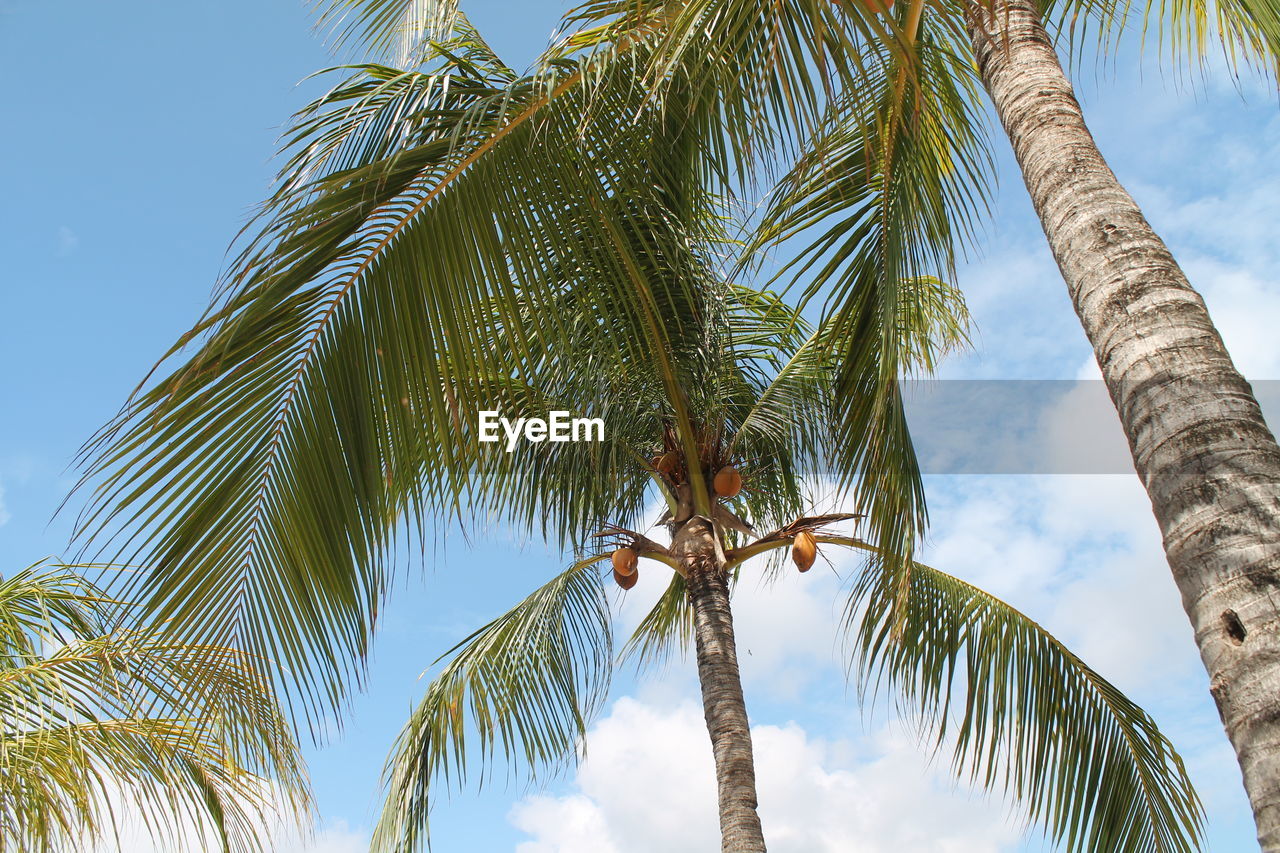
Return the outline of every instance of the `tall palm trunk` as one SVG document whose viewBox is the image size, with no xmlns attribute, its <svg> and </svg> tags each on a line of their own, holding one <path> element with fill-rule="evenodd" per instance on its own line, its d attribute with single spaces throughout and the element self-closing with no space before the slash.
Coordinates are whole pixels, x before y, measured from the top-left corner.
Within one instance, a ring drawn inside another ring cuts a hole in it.
<svg viewBox="0 0 1280 853">
<path fill-rule="evenodd" d="M 972 6 L 967 21 L 981 77 L 1009 137 L 1036 210 L 1120 416 L 1140 476 L 1151 499 L 1169 562 L 1210 678 L 1210 689 L 1240 763 L 1263 849 L 1280 851 L 1280 452 L 1247 383 L 1236 370 L 1198 294 L 1101 157 L 1032 0 L 995 0 L 994 9 Z"/>
<path fill-rule="evenodd" d="M 698 670 L 704 706 L 704 714 L 713 747 L 716 770 L 722 849 L 725 853 L 762 853 L 766 850 L 757 809 L 756 785 L 750 732 L 737 661 L 727 575 L 725 571 L 723 553 L 711 523 L 697 515 L 684 524 L 673 539 L 672 552 L 680 561 L 686 573 L 688 595 L 693 611 Z"/>
</svg>

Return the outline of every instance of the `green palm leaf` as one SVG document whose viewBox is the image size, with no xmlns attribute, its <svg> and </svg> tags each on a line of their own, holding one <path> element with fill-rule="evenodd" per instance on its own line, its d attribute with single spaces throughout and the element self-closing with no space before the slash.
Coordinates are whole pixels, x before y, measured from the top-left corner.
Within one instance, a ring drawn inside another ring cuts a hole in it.
<svg viewBox="0 0 1280 853">
<path fill-rule="evenodd" d="M 404 67 L 421 58 L 421 50 L 433 39 L 445 40 L 449 38 L 459 17 L 457 0 L 321 0 L 317 3 L 320 26 L 334 32 L 338 45 L 358 44 L 371 53 L 395 60 L 396 64 Z"/>
<path fill-rule="evenodd" d="M 897 65 L 886 48 L 878 62 L 866 62 L 867 77 L 835 104 L 810 153 L 780 183 L 757 236 L 757 246 L 790 239 L 812 240 L 783 271 L 805 281 L 803 299 L 823 298 L 838 346 L 838 372 L 834 384 L 837 465 L 847 481 L 859 477 L 854 499 L 868 515 L 869 530 L 886 553 L 909 555 L 925 521 L 924 493 L 907 434 L 899 383 L 917 370 L 929 372 L 942 354 L 964 340 L 964 324 L 949 320 L 940 328 L 956 292 L 935 282 L 952 275 L 955 248 L 970 232 L 973 211 L 982 201 L 989 161 L 972 115 L 971 90 L 955 81 L 969 78 L 927 25 L 922 27 L 914 63 Z M 915 326 L 937 333 L 918 337 L 903 333 Z"/>
<path fill-rule="evenodd" d="M 590 719 L 606 696 L 612 664 L 610 613 L 593 559 L 582 560 L 538 589 L 525 600 L 451 649 L 440 660 L 450 659 L 431 684 L 396 743 L 383 777 L 389 794 L 373 840 L 374 849 L 404 851 L 420 850 L 428 838 L 428 815 L 440 782 L 444 793 L 465 783 L 469 763 L 478 760 L 487 767 L 499 751 L 509 764 L 518 761 L 527 771 L 560 767 L 570 761 Z M 476 739 L 469 754 L 468 737 Z"/>
<path fill-rule="evenodd" d="M 663 405 L 676 421 L 687 420 L 682 355 L 690 350 L 709 267 L 694 252 L 715 219 L 700 212 L 708 197 L 687 181 L 700 156 L 683 124 L 636 85 L 614 87 L 615 126 L 631 129 L 599 138 L 583 133 L 580 80 L 592 67 L 563 62 L 518 79 L 462 25 L 456 40 L 437 49 L 439 69 L 411 74 L 368 65 L 303 114 L 296 151 L 250 242 L 233 264 L 220 305 L 169 354 L 168 373 L 143 391 L 85 452 L 96 493 L 81 530 L 125 530 L 125 559 L 156 567 L 125 588 L 182 638 L 235 646 L 282 665 L 312 725 L 358 682 L 372 624 L 388 582 L 387 551 L 398 535 L 436 520 L 476 515 L 541 527 L 568 544 L 582 541 L 599 519 L 599 507 L 543 499 L 564 481 L 524 474 L 524 487 L 509 488 L 510 465 L 458 424 L 460 416 L 507 400 L 481 397 L 499 388 L 551 386 L 584 347 L 597 358 L 602 376 L 660 376 Z M 600 394 L 564 402 L 584 411 Z"/>
<path fill-rule="evenodd" d="M 681 574 L 673 572 L 669 584 L 652 608 L 639 623 L 624 647 L 621 656 L 624 660 L 633 660 L 638 668 L 658 667 L 665 663 L 674 655 L 683 657 L 692 646 L 693 636 L 693 614 L 688 600 L 686 582 Z"/>
<path fill-rule="evenodd" d="M 804 282 L 802 303 L 819 298 L 840 342 L 831 412 L 836 433 L 831 460 L 840 482 L 849 486 L 873 536 L 886 554 L 910 555 L 926 519 L 923 488 L 907 432 L 898 382 L 913 370 L 931 368 L 931 352 L 902 350 L 899 301 L 912 302 L 908 289 L 923 281 L 951 278 L 954 256 L 971 238 L 977 215 L 985 211 L 986 188 L 992 174 L 971 70 L 966 64 L 961 31 L 952 20 L 922 13 L 921 3 L 902 4 L 891 19 L 869 15 L 858 5 L 802 0 L 773 4 L 728 0 L 699 0 L 678 4 L 602 0 L 581 5 L 567 20 L 621 47 L 641 40 L 652 52 L 646 63 L 627 53 L 656 92 L 679 81 L 691 81 L 697 102 L 715 104 L 699 131 L 710 140 L 708 178 L 739 174 L 738 187 L 752 189 L 760 176 L 754 167 L 800 148 L 807 152 L 781 181 L 749 243 L 747 255 L 782 242 L 803 247 L 783 271 Z M 955 335 L 939 344 L 943 352 L 955 343 Z"/>
<path fill-rule="evenodd" d="M 1030 819 L 1043 825 L 1056 845 L 1066 851 L 1197 851 L 1202 827 L 1202 807 L 1179 755 L 1150 716 L 1035 622 L 994 596 L 938 570 L 917 564 L 903 610 L 894 616 L 889 608 L 898 600 L 891 578 L 874 570 L 860 579 L 850 617 L 861 682 L 865 685 L 885 684 L 900 694 L 902 707 L 918 718 L 940 748 L 952 741 L 956 773 L 988 789 L 999 786 L 1024 807 Z"/>
</svg>

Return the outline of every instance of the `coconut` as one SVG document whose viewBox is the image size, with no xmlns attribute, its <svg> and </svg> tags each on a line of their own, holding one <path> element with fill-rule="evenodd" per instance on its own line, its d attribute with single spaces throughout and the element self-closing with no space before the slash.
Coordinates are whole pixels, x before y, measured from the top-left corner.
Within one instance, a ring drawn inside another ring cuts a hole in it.
<svg viewBox="0 0 1280 853">
<path fill-rule="evenodd" d="M 713 480 L 713 486 L 717 495 L 727 498 L 733 498 L 740 492 L 742 484 L 742 478 L 739 472 L 732 466 L 724 466 L 716 473 Z"/>
<path fill-rule="evenodd" d="M 679 463 L 679 455 L 674 451 L 668 451 L 660 457 L 656 466 L 657 470 L 662 474 L 670 476 L 676 471 Z"/>
<path fill-rule="evenodd" d="M 810 531 L 806 530 L 795 535 L 791 552 L 793 561 L 801 572 L 807 572 L 815 562 L 817 551 L 817 544 L 814 536 Z"/>
<path fill-rule="evenodd" d="M 612 565 L 616 573 L 622 576 L 631 576 L 636 572 L 638 560 L 638 556 L 635 550 L 625 547 L 616 550 L 612 553 L 611 558 Z"/>
<path fill-rule="evenodd" d="M 616 569 L 613 572 L 615 582 L 624 590 L 629 590 L 635 586 L 638 581 L 638 571 L 634 571 L 627 575 L 620 574 Z"/>
</svg>

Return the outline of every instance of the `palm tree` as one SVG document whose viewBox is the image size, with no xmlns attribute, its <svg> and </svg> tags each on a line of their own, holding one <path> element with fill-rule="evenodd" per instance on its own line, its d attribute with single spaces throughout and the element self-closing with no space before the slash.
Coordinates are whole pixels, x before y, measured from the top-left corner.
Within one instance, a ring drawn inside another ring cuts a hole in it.
<svg viewBox="0 0 1280 853">
<path fill-rule="evenodd" d="M 1210 689 L 1238 758 L 1263 848 L 1280 851 L 1280 718 L 1271 711 L 1280 695 L 1280 616 L 1268 591 L 1280 586 L 1280 451 L 1247 383 L 1235 368 L 1197 292 L 1100 155 L 1041 17 L 1046 14 L 1071 44 L 1093 27 L 1106 48 L 1130 16 L 1127 3 L 1033 3 L 1028 0 L 903 2 L 890 15 L 876 2 L 801 0 L 765 4 L 749 0 L 591 0 L 577 11 L 572 24 L 604 33 L 619 54 L 643 34 L 655 51 L 644 80 L 652 88 L 674 79 L 699 81 L 705 98 L 721 98 L 720 120 L 707 129 L 731 149 L 728 160 L 756 160 L 761 149 L 800 150 L 795 167 L 778 183 L 755 244 L 798 238 L 805 299 L 826 292 L 835 317 L 853 310 L 867 288 L 930 273 L 950 278 L 953 256 L 983 212 L 990 170 L 977 95 L 984 88 L 1008 136 L 1034 205 L 1111 394 L 1164 538 L 1166 553 L 1210 678 Z M 1214 4 L 1148 4 L 1140 19 L 1162 30 L 1162 43 L 1197 58 L 1216 37 L 1229 61 L 1275 70 L 1280 51 L 1280 15 L 1271 2 L 1222 0 Z"/>
<path fill-rule="evenodd" d="M 67 566 L 37 565 L 0 580 L 0 851 L 73 850 L 121 831 L 121 803 L 156 841 L 236 851 L 268 849 L 260 828 L 283 805 L 301 818 L 310 805 L 303 770 L 289 728 L 257 671 L 241 654 L 227 649 L 176 644 L 164 637 L 118 628 L 122 607 Z"/>
<path fill-rule="evenodd" d="M 1121 420 L 1139 476 L 1151 500 L 1168 559 L 1210 680 L 1210 690 L 1239 761 L 1263 850 L 1280 850 L 1280 719 L 1273 711 L 1280 699 L 1280 614 L 1268 590 L 1280 588 L 1280 451 L 1248 383 L 1237 370 L 1197 291 L 1101 157 L 1033 4 L 1020 0 L 1007 0 L 991 14 L 972 15 L 969 26 L 981 77 L 1013 146 L 1034 205 Z M 1253 4 L 1218 4 L 1228 23 L 1272 36 L 1277 32 L 1274 6 L 1260 22 L 1243 17 Z M 1275 40 L 1264 42 L 1274 56 Z"/>
<path fill-rule="evenodd" d="M 672 569 L 670 585 L 627 647 L 643 661 L 692 639 L 715 758 L 725 850 L 762 851 L 748 722 L 736 661 L 729 591 L 752 556 L 819 543 L 857 548 L 868 557 L 852 588 L 846 616 L 863 679 L 896 687 L 939 744 L 954 743 L 956 769 L 988 787 L 1001 785 L 1067 849 L 1193 850 L 1199 827 L 1198 803 L 1176 753 L 1146 715 L 1029 619 L 998 599 L 909 558 L 923 520 L 922 488 L 899 396 L 899 379 L 931 368 L 964 339 L 965 315 L 957 293 L 934 277 L 893 278 L 812 329 L 799 309 L 723 274 L 739 248 L 730 237 L 731 209 L 708 189 L 724 179 L 725 154 L 709 133 L 723 105 L 690 79 L 651 90 L 637 73 L 649 60 L 641 38 L 628 47 L 633 66 L 596 53 L 590 33 L 523 76 L 506 66 L 461 17 L 445 41 L 425 40 L 400 54 L 406 67 L 367 62 L 298 116 L 280 183 L 227 277 L 222 297 L 170 354 L 172 362 L 87 450 L 97 487 L 84 529 L 118 525 L 155 568 L 124 587 L 178 638 L 222 643 L 282 664 L 281 689 L 315 727 L 354 689 L 390 578 L 389 546 L 442 529 L 501 522 L 576 552 L 577 560 L 519 605 L 457 646 L 401 736 L 388 766 L 389 800 L 374 843 L 378 849 L 420 849 L 436 782 L 462 779 L 471 737 L 483 762 L 497 753 L 535 768 L 569 761 L 607 687 L 613 657 L 608 611 L 596 565 L 616 555 L 623 585 L 633 556 Z M 511 420 L 559 411 L 603 420 L 603 441 L 486 443 L 479 427 L 481 411 L 498 411 Z M 838 483 L 857 505 L 862 537 L 838 536 L 826 528 L 852 516 L 813 515 L 804 485 L 820 478 Z M 655 492 L 667 505 L 668 547 L 637 532 Z M 725 486 L 723 468 L 740 469 L 747 488 Z"/>
</svg>

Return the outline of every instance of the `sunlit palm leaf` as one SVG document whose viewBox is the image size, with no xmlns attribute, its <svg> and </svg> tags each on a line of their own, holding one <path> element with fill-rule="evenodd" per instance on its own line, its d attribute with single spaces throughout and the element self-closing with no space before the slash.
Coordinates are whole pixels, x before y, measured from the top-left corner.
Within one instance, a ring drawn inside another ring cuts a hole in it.
<svg viewBox="0 0 1280 853">
<path fill-rule="evenodd" d="M 306 815 L 309 800 L 302 765 L 288 728 L 260 672 L 241 654 L 218 648 L 178 645 L 160 637 L 110 629 L 120 618 L 119 607 L 69 569 L 34 567 L 0 582 L 0 801 L 0 849 L 46 851 L 71 849 L 91 837 L 106 838 L 119 829 L 122 803 L 156 840 L 174 845 L 197 844 L 192 832 L 228 851 L 266 850 L 270 843 L 262 828 Z"/>
<path fill-rule="evenodd" d="M 638 65 L 647 85 L 658 91 L 671 80 L 693 81 L 700 100 L 717 104 L 706 130 L 719 138 L 724 176 L 734 174 L 746 185 L 755 180 L 758 170 L 780 151 L 794 150 L 818 121 L 826 101 L 839 88 L 837 77 L 857 72 L 859 41 L 885 37 L 892 44 L 898 44 L 893 27 L 859 11 L 861 7 L 851 3 L 847 10 L 831 0 L 793 0 L 766 4 L 753 0 L 690 0 L 676 4 L 660 0 L 591 0 L 576 7 L 566 18 L 568 28 L 580 28 L 601 42 L 623 46 L 640 41 L 652 48 L 650 58 Z"/>
<path fill-rule="evenodd" d="M 97 491 L 82 530 L 123 529 L 153 569 L 127 588 L 183 639 L 232 645 L 282 664 L 312 724 L 358 683 L 371 627 L 388 581 L 387 551 L 406 515 L 409 524 L 472 516 L 542 528 L 566 544 L 581 542 L 599 520 L 602 496 L 587 488 L 570 490 L 595 502 L 587 507 L 558 499 L 569 483 L 523 470 L 525 488 L 512 488 L 499 449 L 478 444 L 458 418 L 495 402 L 479 395 L 505 385 L 545 390 L 571 354 L 594 353 L 602 376 L 657 376 L 665 407 L 676 421 L 688 418 L 683 384 L 711 272 L 696 252 L 715 223 L 697 182 L 699 150 L 680 112 L 669 112 L 634 83 L 611 87 L 614 131 L 599 137 L 583 132 L 581 92 L 572 83 L 592 69 L 563 63 L 518 80 L 464 27 L 431 73 L 405 74 L 368 66 L 305 113 L 292 160 L 249 245 L 233 265 L 222 304 L 181 342 L 198 344 L 187 361 L 175 347 L 169 373 L 143 392 L 86 452 Z M 581 464 L 560 469 L 581 476 L 594 469 Z M 593 400 L 566 400 L 574 410 Z"/>
<path fill-rule="evenodd" d="M 320 26 L 335 33 L 338 45 L 359 45 L 373 55 L 388 59 L 403 67 L 421 59 L 422 50 L 431 39 L 446 40 L 451 36 L 458 14 L 458 0 L 316 0 Z"/>
<path fill-rule="evenodd" d="M 1098 54 L 1109 55 L 1134 44 L 1124 37 L 1139 29 L 1140 45 L 1154 44 L 1161 59 L 1176 68 L 1206 72 L 1214 65 L 1213 54 L 1219 54 L 1232 76 L 1250 70 L 1275 81 L 1280 60 L 1280 7 L 1271 0 L 1148 0 L 1134 4 L 1131 0 L 1056 0 L 1045 5 L 1042 11 L 1048 30 L 1068 45 L 1063 51 L 1076 60 L 1092 45 Z M 951 5 L 946 12 L 956 20 L 964 20 L 965 8 Z"/>
<path fill-rule="evenodd" d="M 989 159 L 975 119 L 968 73 L 947 49 L 945 36 L 924 24 L 911 62 L 896 62 L 888 52 L 864 64 L 865 78 L 834 103 L 825 129 L 814 139 L 813 148 L 780 184 L 756 239 L 759 245 L 794 239 L 804 246 L 784 272 L 803 281 L 804 299 L 824 299 L 838 345 L 838 373 L 834 386 L 837 441 L 835 460 L 846 483 L 856 478 L 855 500 L 868 517 L 869 530 L 888 554 L 909 554 L 925 520 L 923 489 L 906 429 L 899 382 L 916 371 L 931 371 L 939 356 L 963 340 L 964 323 L 951 322 L 912 342 L 902 334 L 916 322 L 947 317 L 946 303 L 956 302 L 952 289 L 924 284 L 952 275 L 955 250 L 968 236 L 989 174 Z"/>
</svg>

